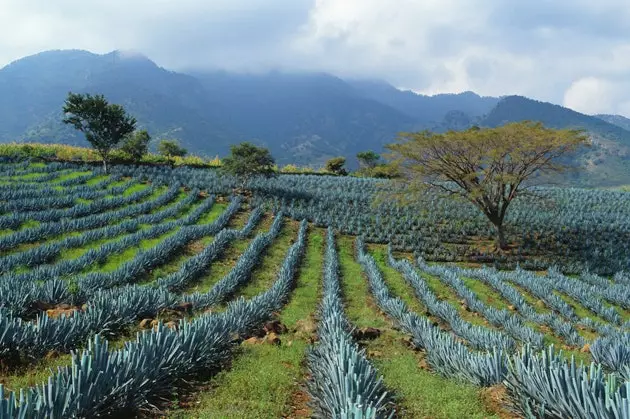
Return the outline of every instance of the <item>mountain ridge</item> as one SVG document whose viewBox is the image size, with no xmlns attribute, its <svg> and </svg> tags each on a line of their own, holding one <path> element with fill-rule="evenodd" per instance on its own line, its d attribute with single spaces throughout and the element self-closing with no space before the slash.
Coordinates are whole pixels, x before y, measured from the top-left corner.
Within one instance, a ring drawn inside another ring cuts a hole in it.
<svg viewBox="0 0 630 419">
<path fill-rule="evenodd" d="M 116 51 L 101 55 L 81 50 L 47 51 L 17 60 L 0 69 L 0 142 L 21 141 L 57 142 L 85 146 L 85 140 L 75 131 L 61 123 L 61 108 L 68 92 L 103 94 L 112 102 L 121 104 L 139 120 L 139 127 L 148 129 L 156 142 L 161 138 L 176 137 L 192 152 L 206 156 L 225 155 L 231 144 L 246 140 L 268 147 L 280 164 L 292 163 L 307 166 L 321 166 L 327 158 L 338 155 L 346 156 L 351 167 L 355 165 L 356 152 L 371 149 L 380 152 L 384 145 L 393 141 L 399 132 L 426 129 L 442 132 L 450 129 L 461 130 L 473 125 L 490 126 L 521 120 L 538 120 L 553 128 L 585 128 L 593 137 L 596 151 L 584 152 L 581 157 L 590 169 L 588 177 L 600 183 L 607 179 L 630 184 L 625 158 L 630 152 L 630 119 L 608 115 L 590 116 L 556 105 L 519 96 L 487 97 L 468 92 L 428 96 L 398 89 L 383 80 L 347 80 L 325 73 L 296 72 L 290 73 L 276 71 L 263 74 L 237 74 L 219 71 L 181 73 L 164 69 L 142 54 Z M 612 178 L 606 165 L 614 172 Z"/>
</svg>

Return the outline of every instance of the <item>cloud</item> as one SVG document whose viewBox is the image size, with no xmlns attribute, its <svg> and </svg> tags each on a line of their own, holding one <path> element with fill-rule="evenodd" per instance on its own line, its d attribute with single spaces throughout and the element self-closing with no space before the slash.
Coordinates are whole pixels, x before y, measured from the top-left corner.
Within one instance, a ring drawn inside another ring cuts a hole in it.
<svg viewBox="0 0 630 419">
<path fill-rule="evenodd" d="M 630 86 L 622 81 L 630 78 L 630 7 L 626 0 L 574 0 L 568 3 L 552 0 L 506 1 L 498 0 L 291 0 L 90 0 L 4 0 L 0 22 L 0 64 L 47 49 L 78 48 L 103 53 L 116 49 L 140 51 L 166 68 L 177 70 L 213 68 L 237 71 L 266 71 L 271 69 L 327 71 L 342 76 L 382 78 L 397 86 L 425 93 L 452 92 L 472 90 L 485 95 L 518 94 L 575 107 L 585 112 L 608 111 L 629 112 L 626 97 L 630 97 Z"/>
<path fill-rule="evenodd" d="M 587 77 L 578 80 L 571 84 L 565 93 L 563 101 L 564 105 L 580 112 L 589 114 L 606 113 L 611 113 L 614 106 L 613 100 L 616 95 L 615 88 L 615 84 L 605 80 L 594 77 Z"/>
</svg>

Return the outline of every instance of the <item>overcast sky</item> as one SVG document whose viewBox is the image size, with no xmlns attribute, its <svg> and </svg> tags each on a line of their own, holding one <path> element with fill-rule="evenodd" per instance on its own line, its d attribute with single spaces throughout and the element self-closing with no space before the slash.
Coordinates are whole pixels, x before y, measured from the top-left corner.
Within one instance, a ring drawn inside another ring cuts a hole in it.
<svg viewBox="0 0 630 419">
<path fill-rule="evenodd" d="M 343 77 L 383 78 L 398 87 L 429 94 L 470 90 L 485 95 L 519 94 L 564 105 L 585 113 L 617 113 L 630 116 L 630 1 L 626 0 L 0 0 L 0 66 L 27 55 L 50 49 L 80 48 L 103 54 L 115 49 L 138 50 L 167 69 L 218 68 L 237 71 L 265 71 L 269 69 L 324 70 Z"/>
</svg>

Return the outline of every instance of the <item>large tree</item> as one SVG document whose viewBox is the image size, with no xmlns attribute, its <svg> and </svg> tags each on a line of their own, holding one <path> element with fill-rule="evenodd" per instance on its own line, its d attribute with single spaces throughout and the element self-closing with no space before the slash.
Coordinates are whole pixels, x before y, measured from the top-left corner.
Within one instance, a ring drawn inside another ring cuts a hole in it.
<svg viewBox="0 0 630 419">
<path fill-rule="evenodd" d="M 495 128 L 481 129 L 474 127 L 465 131 L 451 131 L 439 134 L 426 131 L 400 134 L 396 143 L 386 146 L 392 153 L 387 157 L 396 164 L 408 191 L 417 191 L 427 188 L 434 188 L 447 194 L 464 198 L 479 208 L 496 228 L 496 244 L 498 248 L 505 249 L 504 219 L 511 202 L 518 196 L 530 191 L 534 184 L 531 179 L 540 175 L 564 171 L 572 166 L 570 160 L 564 157 L 586 143 L 588 139 L 581 130 L 558 130 L 546 128 L 540 123 L 525 121 Z"/>
<path fill-rule="evenodd" d="M 226 173 L 234 176 L 240 181 L 241 189 L 244 188 L 248 180 L 254 176 L 263 176 L 268 177 L 275 174 L 274 167 L 275 161 L 268 149 L 256 146 L 248 142 L 244 142 L 230 147 L 230 155 L 226 157 L 222 160 L 222 171 Z"/>
<path fill-rule="evenodd" d="M 127 114 L 122 105 L 109 104 L 103 95 L 77 94 L 70 92 L 64 104 L 63 111 L 65 115 L 63 122 L 72 125 L 84 134 L 87 140 L 97 152 L 102 159 L 105 172 L 107 172 L 110 153 L 125 137 L 134 131 L 137 119 Z"/>
</svg>

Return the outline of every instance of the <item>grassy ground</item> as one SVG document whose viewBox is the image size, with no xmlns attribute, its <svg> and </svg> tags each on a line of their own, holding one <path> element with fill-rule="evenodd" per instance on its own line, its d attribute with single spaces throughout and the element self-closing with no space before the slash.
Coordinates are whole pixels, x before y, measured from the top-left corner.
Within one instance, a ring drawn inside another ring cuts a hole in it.
<svg viewBox="0 0 630 419">
<path fill-rule="evenodd" d="M 289 333 L 280 336 L 281 344 L 277 346 L 265 344 L 249 345 L 244 344 L 231 369 L 222 372 L 210 382 L 210 388 L 194 397 L 178 409 L 173 411 L 169 416 L 175 418 L 247 418 L 310 417 L 310 412 L 304 404 L 305 394 L 300 384 L 304 379 L 304 360 L 310 336 L 301 325 L 309 326 L 315 323 L 312 316 L 316 309 L 323 264 L 323 233 L 317 230 L 309 232 L 307 248 L 298 276 L 296 287 L 289 303 L 281 312 L 279 318 L 289 329 Z M 259 285 L 259 291 L 264 291 L 264 281 L 256 281 Z M 275 258 L 278 267 L 282 260 L 272 256 L 273 250 L 268 259 Z"/>
<path fill-rule="evenodd" d="M 121 235 L 113 238 L 98 240 L 87 243 L 83 246 L 74 248 L 64 249 L 56 260 L 74 259 L 79 257 L 88 251 L 99 247 L 107 243 L 115 242 L 123 238 L 126 235 Z M 166 209 L 171 206 L 175 205 L 186 197 L 186 194 L 182 192 L 174 201 L 163 207 L 158 208 L 154 212 L 160 211 Z M 183 216 L 192 210 L 195 206 L 200 204 L 200 202 L 196 202 L 182 209 L 182 211 L 177 215 L 179 216 Z M 174 220 L 178 216 L 169 218 L 162 221 L 162 223 L 168 222 Z M 136 231 L 140 231 L 150 227 L 150 225 L 143 225 Z"/>
<path fill-rule="evenodd" d="M 69 235 L 79 235 L 89 230 L 81 230 L 83 231 L 78 231 L 67 233 L 61 235 L 53 236 L 48 237 L 43 240 L 36 242 L 30 243 L 26 243 L 19 245 L 14 248 L 1 252 L 0 251 L 0 255 L 2 255 L 24 251 L 42 244 L 49 243 L 62 239 Z M 159 187 L 155 192 L 150 195 L 139 200 L 135 203 L 144 203 L 156 198 L 166 190 L 166 187 Z M 119 223 L 129 218 L 123 218 L 125 219 L 120 219 L 111 224 L 114 225 Z M 28 221 L 28 223 L 34 223 L 30 225 L 32 226 L 40 225 L 35 221 Z M 22 228 L 26 228 L 23 225 Z M 166 208 L 163 207 L 159 209 Z M 157 209 L 153 211 L 160 210 Z"/>
<path fill-rule="evenodd" d="M 50 182 L 53 183 L 60 183 L 60 182 L 68 180 L 77 178 L 83 176 L 90 175 L 93 173 L 90 171 L 72 171 L 72 172 L 65 174 L 63 174 Z"/>
<path fill-rule="evenodd" d="M 441 281 L 439 277 L 424 273 L 425 272 L 418 271 L 421 278 L 425 280 L 431 290 L 436 296 L 440 300 L 448 303 L 455 308 L 462 319 L 474 325 L 486 327 L 492 329 L 497 329 L 487 321 L 483 316 L 476 312 L 468 311 L 465 307 L 464 300 L 458 296 L 453 288 Z"/>
<path fill-rule="evenodd" d="M 171 257 L 168 262 L 152 270 L 152 271 L 143 282 L 150 282 L 179 270 L 184 262 L 190 258 L 198 254 L 208 245 L 214 240 L 214 236 L 208 236 L 188 244 L 181 252 Z M 199 225 L 210 224 L 223 212 L 224 212 L 227 205 L 223 203 L 215 203 L 209 212 L 204 215 L 196 224 Z"/>
<path fill-rule="evenodd" d="M 253 238 L 260 232 L 268 230 L 273 220 L 272 216 L 266 214 L 249 237 L 232 241 L 224 251 L 220 259 L 213 262 L 208 271 L 194 284 L 192 284 L 183 291 L 187 293 L 197 292 L 204 293 L 209 291 L 215 283 L 225 276 L 234 266 L 239 257 L 241 256 Z M 241 212 L 233 220 L 230 224 L 230 228 L 240 228 L 245 225 L 249 216 L 249 212 Z"/>
<path fill-rule="evenodd" d="M 486 406 L 480 390 L 473 386 L 446 379 L 424 368 L 423 355 L 408 348 L 404 342 L 405 335 L 393 329 L 392 325 L 376 306 L 370 294 L 367 282 L 363 275 L 361 267 L 355 259 L 353 248 L 353 238 L 341 237 L 338 241 L 339 253 L 343 279 L 342 286 L 346 303 L 346 312 L 351 322 L 358 327 L 378 327 L 382 332 L 379 338 L 363 343 L 371 360 L 383 375 L 385 383 L 395 394 L 400 418 L 487 418 L 496 416 Z M 388 279 L 393 283 L 397 280 L 388 275 Z"/>
<path fill-rule="evenodd" d="M 92 267 L 91 271 L 96 270 L 104 272 L 109 272 L 118 269 L 123 264 L 133 259 L 140 251 L 147 250 L 154 247 L 167 238 L 177 233 L 182 227 L 176 227 L 176 228 L 166 233 L 155 238 L 142 240 L 137 246 L 133 246 L 124 250 L 123 252 L 112 255 L 105 261 L 96 267 Z M 168 263 L 178 256 L 178 254 L 172 254 L 168 260 L 162 260 L 160 266 Z M 211 210 L 208 212 L 213 213 L 213 217 L 217 217 L 219 213 Z M 136 280 L 146 281 L 147 278 L 137 278 Z M 206 218 L 205 222 L 208 222 L 209 218 Z M 198 202 L 195 206 L 200 205 Z"/>
<path fill-rule="evenodd" d="M 299 228 L 299 222 L 285 218 L 284 224 L 278 236 L 269 247 L 266 251 L 259 264 L 252 273 L 251 279 L 247 285 L 237 293 L 237 296 L 242 296 L 249 299 L 269 288 L 277 278 L 278 271 L 291 244 L 295 242 Z"/>
</svg>

